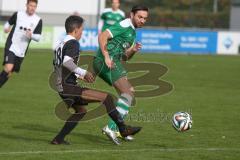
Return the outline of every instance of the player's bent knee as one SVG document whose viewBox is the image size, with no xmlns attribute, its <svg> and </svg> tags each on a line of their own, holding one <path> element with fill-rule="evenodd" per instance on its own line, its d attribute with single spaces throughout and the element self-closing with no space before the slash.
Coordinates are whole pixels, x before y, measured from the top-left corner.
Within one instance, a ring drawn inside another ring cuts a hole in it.
<svg viewBox="0 0 240 160">
<path fill-rule="evenodd" d="M 119 96 L 121 96 L 129 106 L 132 106 L 134 101 L 134 96 L 128 93 L 123 93 Z"/>
<path fill-rule="evenodd" d="M 105 105 L 108 112 L 113 110 L 114 108 L 115 110 L 115 105 L 113 97 L 109 94 L 108 93 L 104 101 L 103 102 L 104 106 Z"/>
<path fill-rule="evenodd" d="M 131 87 L 130 90 L 132 93 L 132 95 L 135 91 L 134 87 Z"/>
<path fill-rule="evenodd" d="M 76 109 L 76 113 L 85 115 L 87 113 L 87 109 L 84 107 L 81 106 Z"/>
<path fill-rule="evenodd" d="M 8 73 L 10 76 L 12 74 L 13 66 L 14 68 L 13 64 L 6 64 L 4 67 L 4 71 Z"/>
</svg>

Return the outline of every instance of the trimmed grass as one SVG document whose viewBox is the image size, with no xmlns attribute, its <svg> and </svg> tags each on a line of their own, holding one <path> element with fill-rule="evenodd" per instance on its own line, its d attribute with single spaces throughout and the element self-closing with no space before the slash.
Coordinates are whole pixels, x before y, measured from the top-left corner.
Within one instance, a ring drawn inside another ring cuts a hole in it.
<svg viewBox="0 0 240 160">
<path fill-rule="evenodd" d="M 71 142 L 71 146 L 53 146 L 48 143 L 55 135 L 64 123 L 56 117 L 54 113 L 54 106 L 61 101 L 58 95 L 49 87 L 48 80 L 52 70 L 52 52 L 47 50 L 30 50 L 23 64 L 21 73 L 19 75 L 15 74 L 4 87 L 0 89 L 0 159 L 8 160 L 13 159 L 25 160 L 26 159 L 43 160 L 48 159 L 56 160 L 73 159 L 138 159 L 166 159 L 219 160 L 237 160 L 240 155 L 240 139 L 239 135 L 240 129 L 239 124 L 240 118 L 239 114 L 240 110 L 240 85 L 239 81 L 240 77 L 240 56 L 185 55 L 157 54 L 139 54 L 134 57 L 133 62 L 149 62 L 160 63 L 168 67 L 168 72 L 161 78 L 174 85 L 174 90 L 169 93 L 162 96 L 151 98 L 137 98 L 137 105 L 131 109 L 130 116 L 128 119 L 129 124 L 144 126 L 142 132 L 136 135 L 134 142 L 123 142 L 121 146 L 116 146 L 109 141 L 105 136 L 101 134 L 101 129 L 106 123 L 108 118 L 107 116 L 87 122 L 81 123 L 66 139 Z M 173 113 L 183 111 L 191 111 L 193 119 L 193 127 L 190 131 L 183 133 L 178 133 L 172 128 L 170 120 Z M 97 82 L 92 86 L 98 89 L 114 93 L 116 92 L 101 80 L 97 78 Z M 95 104 L 88 107 L 93 108 Z M 0 53 L 4 53 L 2 49 Z"/>
</svg>

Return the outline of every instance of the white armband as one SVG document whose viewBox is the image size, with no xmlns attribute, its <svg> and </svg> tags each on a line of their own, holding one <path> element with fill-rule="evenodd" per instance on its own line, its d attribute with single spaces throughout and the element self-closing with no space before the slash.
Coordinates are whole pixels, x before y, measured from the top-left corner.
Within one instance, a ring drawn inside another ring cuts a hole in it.
<svg viewBox="0 0 240 160">
<path fill-rule="evenodd" d="M 4 25 L 4 30 L 7 30 L 10 26 L 9 22 L 6 22 Z"/>
<path fill-rule="evenodd" d="M 76 77 L 84 77 L 86 75 L 87 71 L 79 67 L 78 66 L 75 70 L 74 68 L 74 73 L 76 73 L 78 75 L 80 75 Z"/>
<path fill-rule="evenodd" d="M 73 58 L 72 58 L 68 56 L 64 56 L 63 65 L 63 66 L 67 68 L 72 72 L 74 72 L 77 77 L 84 77 L 86 75 L 87 71 L 77 66 L 74 62 Z"/>
<path fill-rule="evenodd" d="M 32 34 L 31 39 L 35 41 L 39 42 L 41 38 L 41 35 L 39 34 Z"/>
</svg>

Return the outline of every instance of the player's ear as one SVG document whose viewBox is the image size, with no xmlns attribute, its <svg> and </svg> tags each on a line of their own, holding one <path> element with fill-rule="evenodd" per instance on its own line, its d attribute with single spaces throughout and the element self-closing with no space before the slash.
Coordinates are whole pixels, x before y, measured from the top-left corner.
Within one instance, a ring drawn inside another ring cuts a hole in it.
<svg viewBox="0 0 240 160">
<path fill-rule="evenodd" d="M 132 19 L 134 17 L 134 13 L 132 12 L 130 12 L 130 18 Z"/>
</svg>

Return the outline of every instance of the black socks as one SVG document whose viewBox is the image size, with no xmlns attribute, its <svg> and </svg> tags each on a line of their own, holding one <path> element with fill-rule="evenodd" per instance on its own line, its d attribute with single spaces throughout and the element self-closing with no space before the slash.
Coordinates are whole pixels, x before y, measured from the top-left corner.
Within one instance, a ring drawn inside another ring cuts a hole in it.
<svg viewBox="0 0 240 160">
<path fill-rule="evenodd" d="M 0 88 L 7 82 L 8 78 L 8 73 L 4 71 L 3 70 L 0 74 Z"/>
<path fill-rule="evenodd" d="M 79 112 L 72 115 L 67 121 L 60 132 L 59 133 L 55 138 L 57 141 L 61 143 L 61 141 L 64 141 L 65 136 L 69 134 L 77 125 L 79 121 L 83 118 L 86 113 L 85 111 L 81 111 L 83 112 Z"/>
<path fill-rule="evenodd" d="M 111 118 L 117 125 L 119 129 L 125 127 L 124 121 L 122 117 L 118 111 L 116 109 L 115 104 L 113 99 L 109 94 L 103 103 L 106 107 L 108 114 Z"/>
</svg>

